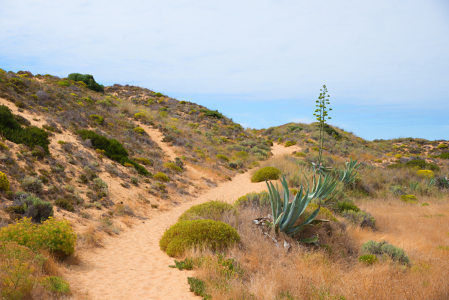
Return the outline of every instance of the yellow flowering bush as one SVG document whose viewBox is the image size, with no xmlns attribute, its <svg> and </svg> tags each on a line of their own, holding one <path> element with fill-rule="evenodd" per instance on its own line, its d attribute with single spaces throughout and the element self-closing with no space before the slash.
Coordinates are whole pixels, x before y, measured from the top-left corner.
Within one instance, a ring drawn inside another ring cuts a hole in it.
<svg viewBox="0 0 449 300">
<path fill-rule="evenodd" d="M 0 172 L 0 190 L 4 191 L 8 191 L 10 188 L 10 183 L 7 177 L 4 173 Z"/>
</svg>

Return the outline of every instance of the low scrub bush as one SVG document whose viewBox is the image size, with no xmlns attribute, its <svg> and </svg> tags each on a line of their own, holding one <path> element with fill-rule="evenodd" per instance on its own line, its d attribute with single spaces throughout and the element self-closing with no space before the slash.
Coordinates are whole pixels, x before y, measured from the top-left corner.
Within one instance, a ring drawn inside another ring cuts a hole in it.
<svg viewBox="0 0 449 300">
<path fill-rule="evenodd" d="M 216 221 L 220 220 L 224 213 L 231 213 L 235 214 L 236 212 L 232 205 L 225 202 L 219 201 L 209 201 L 204 203 L 197 205 L 192 206 L 179 217 L 178 221 L 188 220 L 205 219 L 211 219 Z"/>
<path fill-rule="evenodd" d="M 74 207 L 70 200 L 66 198 L 58 198 L 55 202 L 56 206 L 57 206 L 66 210 L 72 212 L 74 211 Z"/>
<path fill-rule="evenodd" d="M 152 166 L 153 164 L 154 163 L 150 160 L 146 158 L 140 157 L 142 158 L 135 158 L 135 160 L 145 165 L 147 165 Z"/>
<path fill-rule="evenodd" d="M 134 132 L 140 134 L 142 134 L 146 131 L 144 129 L 140 127 L 137 127 L 133 129 Z"/>
<path fill-rule="evenodd" d="M 233 204 L 237 209 L 241 209 L 247 207 L 260 207 L 265 206 L 269 207 L 271 205 L 268 192 L 264 191 L 260 193 L 250 193 L 238 198 Z"/>
<path fill-rule="evenodd" d="M 195 277 L 188 277 L 188 283 L 190 286 L 190 291 L 194 293 L 197 297 L 198 296 L 202 297 L 202 300 L 208 300 L 212 299 L 212 296 L 206 293 L 206 283 L 202 280 L 199 279 Z"/>
<path fill-rule="evenodd" d="M 287 141 L 284 145 L 284 147 L 289 147 L 297 144 L 295 143 L 297 142 L 291 141 Z"/>
<path fill-rule="evenodd" d="M 275 180 L 279 179 L 280 171 L 280 170 L 274 167 L 264 167 L 255 172 L 251 178 L 251 182 L 261 182 L 267 180 Z"/>
<path fill-rule="evenodd" d="M 168 176 L 165 173 L 159 172 L 157 173 L 152 177 L 156 180 L 163 182 L 169 182 L 170 180 Z"/>
<path fill-rule="evenodd" d="M 151 173 L 142 166 L 136 162 L 129 159 L 127 151 L 121 143 L 114 139 L 109 139 L 96 133 L 96 132 L 89 130 L 78 130 L 76 133 L 80 135 L 83 140 L 90 139 L 94 148 L 97 149 L 104 150 L 105 152 L 104 154 L 109 158 L 120 163 L 120 164 L 125 165 L 125 163 L 132 164 L 139 174 L 144 175 L 148 175 Z"/>
<path fill-rule="evenodd" d="M 197 246 L 204 246 L 214 251 L 223 249 L 230 246 L 236 242 L 240 241 L 240 237 L 235 229 L 229 225 L 222 222 L 210 220 L 192 220 L 190 221 L 180 221 L 167 230 L 162 237 L 159 244 L 162 251 L 166 252 L 170 256 L 175 256 L 182 255 L 186 249 Z"/>
<path fill-rule="evenodd" d="M 163 165 L 164 167 L 169 169 L 178 173 L 181 173 L 183 171 L 182 168 L 176 165 L 172 162 L 167 162 L 169 163 L 164 163 Z"/>
<path fill-rule="evenodd" d="M 221 154 L 217 154 L 216 157 L 217 159 L 227 162 L 229 162 L 229 158 L 225 155 Z"/>
<path fill-rule="evenodd" d="M 94 114 L 89 116 L 91 120 L 92 118 L 92 120 L 100 125 L 103 125 L 104 121 L 104 117 L 102 117 L 98 115 L 97 115 Z"/>
<path fill-rule="evenodd" d="M 0 172 L 0 191 L 9 191 L 10 187 L 10 183 L 5 173 Z"/>
<path fill-rule="evenodd" d="M 418 198 L 414 195 L 401 195 L 401 201 L 402 201 L 406 203 L 418 203 Z"/>
<path fill-rule="evenodd" d="M 430 179 L 434 177 L 434 172 L 430 170 L 418 170 L 416 174 L 421 177 L 423 178 Z"/>
<path fill-rule="evenodd" d="M 53 216 L 53 206 L 51 202 L 47 202 L 42 200 L 39 198 L 32 196 L 28 196 L 24 201 L 24 206 L 26 209 L 24 216 L 32 218 L 33 221 L 37 223 L 46 221 L 48 219 Z"/>
<path fill-rule="evenodd" d="M 357 211 L 353 210 L 345 210 L 340 213 L 344 216 L 343 217 L 355 225 L 362 227 L 369 227 L 373 229 L 376 229 L 376 222 L 373 216 L 370 214 L 366 212 L 361 210 Z"/>
<path fill-rule="evenodd" d="M 53 218 L 50 218 L 40 225 L 33 224 L 30 218 L 24 218 L 16 223 L 0 229 L 0 241 L 12 241 L 29 248 L 36 252 L 41 249 L 45 249 L 60 257 L 73 254 L 75 250 L 76 240 L 76 236 L 70 224 L 67 220 L 63 220 L 59 221 Z"/>
<path fill-rule="evenodd" d="M 27 175 L 21 182 L 21 187 L 26 191 L 35 193 L 39 193 L 42 189 L 43 185 L 42 181 L 38 178 L 29 176 Z"/>
<path fill-rule="evenodd" d="M 410 261 L 408 256 L 406 255 L 404 250 L 400 248 L 390 244 L 386 241 L 378 242 L 372 241 L 368 241 L 362 245 L 361 252 L 366 255 L 367 254 L 377 255 L 384 256 L 384 255 L 389 257 L 393 260 L 405 264 L 409 264 Z"/>
<path fill-rule="evenodd" d="M 0 105 L 0 134 L 8 140 L 14 143 L 19 144 L 24 144 L 32 149 L 36 146 L 40 146 L 44 149 L 45 153 L 49 154 L 49 149 L 48 147 L 50 143 L 48 133 L 43 129 L 38 128 L 34 126 L 30 126 L 23 128 L 17 121 L 15 117 L 7 106 Z"/>
<path fill-rule="evenodd" d="M 349 210 L 353 211 L 358 212 L 360 211 L 359 207 L 352 202 L 340 201 L 342 202 L 337 202 L 337 206 L 338 212 L 349 211 Z"/>
</svg>

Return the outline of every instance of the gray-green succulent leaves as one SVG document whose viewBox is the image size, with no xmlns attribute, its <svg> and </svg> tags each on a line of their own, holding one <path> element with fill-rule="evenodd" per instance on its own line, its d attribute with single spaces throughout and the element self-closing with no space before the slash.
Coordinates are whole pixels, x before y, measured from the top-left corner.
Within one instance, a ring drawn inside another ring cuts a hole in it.
<svg viewBox="0 0 449 300">
<path fill-rule="evenodd" d="M 340 169 L 339 172 L 339 181 L 345 184 L 352 184 L 355 180 L 357 174 L 357 170 L 361 165 L 361 163 L 357 163 L 357 160 L 354 160 L 351 158 L 350 162 L 345 162 L 345 169 Z"/>
<path fill-rule="evenodd" d="M 312 226 L 324 222 L 328 222 L 328 220 L 320 220 L 316 219 L 321 208 L 321 201 L 324 201 L 335 196 L 335 190 L 338 182 L 334 180 L 328 175 L 325 176 L 323 180 L 321 176 L 319 176 L 317 181 L 314 175 L 313 180 L 312 192 L 308 185 L 307 190 L 302 186 L 300 190 L 293 199 L 293 201 L 289 203 L 290 193 L 288 188 L 288 184 L 283 174 L 281 180 L 280 179 L 284 192 L 283 202 L 281 198 L 278 187 L 276 187 L 270 182 L 266 182 L 268 187 L 273 219 L 273 223 L 269 223 L 275 230 L 277 234 L 279 231 L 284 232 L 290 236 L 295 236 L 304 230 L 308 226 Z M 319 202 L 319 206 L 302 224 L 294 226 L 299 217 L 303 214 L 310 202 Z M 304 239 L 300 242 L 309 243 L 317 241 L 319 237 L 314 237 L 310 238 Z"/>
</svg>

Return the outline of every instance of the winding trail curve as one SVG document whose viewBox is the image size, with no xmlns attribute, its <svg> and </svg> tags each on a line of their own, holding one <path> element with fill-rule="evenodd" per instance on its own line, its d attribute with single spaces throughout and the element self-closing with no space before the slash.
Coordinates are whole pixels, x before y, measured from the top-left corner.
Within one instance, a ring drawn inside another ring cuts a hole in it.
<svg viewBox="0 0 449 300">
<path fill-rule="evenodd" d="M 115 238 L 107 238 L 104 243 L 104 247 L 89 251 L 81 252 L 80 257 L 81 263 L 65 273 L 75 292 L 74 299 L 90 299 L 94 300 L 123 299 L 201 299 L 190 292 L 186 277 L 193 274 L 167 267 L 173 263 L 173 259 L 159 249 L 159 240 L 166 229 L 176 222 L 178 217 L 191 206 L 211 200 L 220 200 L 232 202 L 241 196 L 251 192 L 259 192 L 266 189 L 265 183 L 251 183 L 249 172 L 235 176 L 231 181 L 222 183 L 206 192 L 192 201 L 184 202 L 169 211 L 161 213 L 150 219 L 135 225 L 131 230 Z M 277 156 L 290 153 L 298 148 L 291 147 L 286 148 L 281 145 L 274 145 L 272 149 L 273 155 Z M 153 140 L 160 144 L 160 136 L 153 129 L 145 128 Z M 172 156 L 174 152 L 166 154 Z"/>
</svg>

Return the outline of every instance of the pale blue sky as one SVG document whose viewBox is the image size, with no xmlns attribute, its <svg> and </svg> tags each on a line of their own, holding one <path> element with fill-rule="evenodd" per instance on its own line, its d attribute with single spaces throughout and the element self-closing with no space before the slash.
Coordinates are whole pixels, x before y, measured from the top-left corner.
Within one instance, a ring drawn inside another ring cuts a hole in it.
<svg viewBox="0 0 449 300">
<path fill-rule="evenodd" d="M 28 70 L 34 73 L 51 74 L 64 77 L 73 72 L 93 74 L 97 81 L 106 85 L 115 83 L 136 85 L 149 88 L 182 100 L 192 101 L 220 111 L 247 127 L 264 128 L 294 121 L 312 122 L 315 101 L 323 84 L 327 84 L 331 97 L 332 123 L 367 139 L 405 137 L 420 137 L 430 139 L 449 139 L 449 38 L 449 0 L 363 1 L 240 0 L 210 1 L 60 1 L 0 0 L 0 68 L 13 71 Z"/>
</svg>

